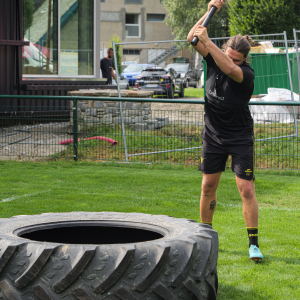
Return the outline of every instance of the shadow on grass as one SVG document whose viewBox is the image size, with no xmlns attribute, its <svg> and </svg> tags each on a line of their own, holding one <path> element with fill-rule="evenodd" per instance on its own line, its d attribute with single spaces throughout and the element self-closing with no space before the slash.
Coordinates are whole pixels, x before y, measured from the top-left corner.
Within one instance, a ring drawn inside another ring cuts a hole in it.
<svg viewBox="0 0 300 300">
<path fill-rule="evenodd" d="M 262 250 L 264 257 L 261 263 L 259 263 L 265 265 L 269 265 L 273 262 L 284 262 L 285 264 L 300 265 L 300 259 L 285 257 L 279 257 L 271 256 L 266 253 L 265 254 Z M 239 251 L 234 251 L 230 250 L 230 251 L 219 249 L 219 253 L 230 253 L 230 255 L 235 255 L 243 257 L 245 257 L 245 252 Z"/>
<path fill-rule="evenodd" d="M 217 300 L 268 300 L 270 299 L 267 296 L 259 294 L 253 290 L 246 290 L 248 291 L 243 290 L 231 285 L 223 284 L 219 283 L 219 286 L 217 296 Z"/>
</svg>

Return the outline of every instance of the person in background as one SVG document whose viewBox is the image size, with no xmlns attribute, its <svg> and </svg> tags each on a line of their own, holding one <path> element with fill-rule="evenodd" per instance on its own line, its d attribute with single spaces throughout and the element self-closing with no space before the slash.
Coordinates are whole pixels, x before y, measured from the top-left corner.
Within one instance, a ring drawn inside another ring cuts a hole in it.
<svg viewBox="0 0 300 300">
<path fill-rule="evenodd" d="M 113 50 L 112 48 L 108 48 L 107 52 L 107 56 L 101 59 L 100 63 L 100 67 L 102 72 L 102 76 L 103 78 L 107 78 L 107 82 L 106 83 L 107 85 L 111 85 L 112 83 L 112 79 L 113 77 L 116 81 L 116 76 L 113 69 L 113 59 L 112 61 L 113 55 Z"/>
</svg>

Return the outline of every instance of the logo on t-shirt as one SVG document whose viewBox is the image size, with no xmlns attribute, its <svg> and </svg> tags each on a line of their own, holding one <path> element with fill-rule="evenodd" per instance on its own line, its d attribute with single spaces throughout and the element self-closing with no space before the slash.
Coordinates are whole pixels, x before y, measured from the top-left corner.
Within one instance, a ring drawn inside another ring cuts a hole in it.
<svg viewBox="0 0 300 300">
<path fill-rule="evenodd" d="M 225 100 L 225 97 L 221 97 L 217 96 L 216 92 L 214 91 L 213 93 L 210 89 L 208 93 L 209 94 L 214 97 L 220 100 Z"/>
<path fill-rule="evenodd" d="M 250 176 L 252 172 L 252 170 L 251 169 L 247 169 L 246 171 L 245 169 L 246 176 Z"/>
</svg>

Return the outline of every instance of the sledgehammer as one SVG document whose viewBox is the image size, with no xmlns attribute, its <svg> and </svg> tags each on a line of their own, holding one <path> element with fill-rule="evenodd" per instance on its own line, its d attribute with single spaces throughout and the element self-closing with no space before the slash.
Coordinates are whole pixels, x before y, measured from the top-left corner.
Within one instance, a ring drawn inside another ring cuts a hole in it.
<svg viewBox="0 0 300 300">
<path fill-rule="evenodd" d="M 215 13 L 217 9 L 217 7 L 213 6 L 209 12 L 202 25 L 202 26 L 207 27 L 208 24 Z M 192 41 L 191 43 L 194 47 L 195 46 L 198 44 L 199 40 L 197 36 L 195 36 Z"/>
</svg>

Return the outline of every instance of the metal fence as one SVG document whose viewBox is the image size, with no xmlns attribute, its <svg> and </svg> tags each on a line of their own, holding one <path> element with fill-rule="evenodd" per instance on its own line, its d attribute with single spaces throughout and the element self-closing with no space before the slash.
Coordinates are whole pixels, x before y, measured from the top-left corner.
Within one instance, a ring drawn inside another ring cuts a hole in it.
<svg viewBox="0 0 300 300">
<path fill-rule="evenodd" d="M 202 140 L 201 133 L 204 123 L 203 100 L 190 100 L 184 101 L 177 99 L 172 100 L 152 98 L 148 99 L 120 98 L 103 98 L 69 97 L 73 104 L 69 109 L 71 118 L 67 120 L 50 119 L 22 114 L 22 106 L 18 112 L 8 112 L 0 117 L 0 158 L 26 160 L 40 159 L 57 160 L 62 159 L 112 161 L 125 162 L 166 163 L 192 165 L 198 165 L 201 154 Z M 295 170 L 300 169 L 300 154 L 299 139 L 293 113 L 262 113 L 254 127 L 255 141 L 256 168 L 288 169 Z M 265 102 L 251 101 L 251 107 L 265 105 Z M 287 106 L 299 106 L 300 102 L 286 102 Z M 282 103 L 270 102 L 266 105 L 282 105 Z M 124 126 L 122 129 L 121 112 L 120 107 L 122 107 L 123 121 Z M 177 105 L 182 108 L 170 109 L 171 105 Z M 20 96 L 20 98 L 30 98 L 38 96 Z M 16 96 L 0 96 L 0 99 L 4 97 L 18 97 Z M 230 157 L 227 164 L 230 166 Z M 55 97 L 58 99 L 67 97 Z"/>
<path fill-rule="evenodd" d="M 131 64 L 154 64 L 158 65 L 172 62 L 172 58 L 184 58 L 193 63 L 195 51 L 193 49 L 192 51 L 188 50 L 189 43 L 185 40 L 177 40 L 175 41 L 171 40 L 172 35 L 162 41 L 140 42 L 128 42 L 116 43 L 116 45 L 121 45 L 123 49 L 122 64 L 126 66 L 126 63 Z M 121 61 L 117 63 L 121 66 Z"/>
<path fill-rule="evenodd" d="M 0 95 L 0 159 L 10 158 L 23 160 L 40 159 L 86 159 L 105 161 L 183 164 L 190 165 L 197 165 L 201 155 L 202 140 L 201 133 L 204 123 L 204 100 L 150 98 L 152 99 L 122 98 L 118 84 L 118 98 L 39 96 L 10 96 Z M 256 74 L 257 97 L 261 97 L 268 92 L 269 87 L 286 88 L 285 102 L 280 102 L 281 98 L 270 93 L 268 101 L 250 101 L 250 107 L 255 123 L 254 129 L 256 154 L 256 168 L 292 169 L 296 170 L 300 169 L 299 161 L 300 149 L 299 151 L 298 124 L 300 102 L 295 102 L 295 95 L 299 99 L 298 95 L 293 93 L 295 86 L 300 86 L 299 74 L 300 70 L 298 47 L 298 35 L 300 31 L 294 30 L 295 41 L 288 41 L 285 33 L 252 37 L 260 41 L 271 41 L 281 47 L 284 42 L 283 53 L 271 55 L 254 53 L 251 57 L 251 62 Z M 60 117 L 51 114 L 51 106 L 48 113 L 38 115 L 39 107 L 30 106 L 42 99 L 56 102 L 70 100 L 71 106 L 62 107 L 63 111 L 69 112 L 69 116 L 64 115 Z M 215 43 L 221 47 L 227 39 L 221 38 L 214 38 Z M 296 48 L 292 58 L 287 49 L 293 44 Z M 17 98 L 18 107 L 9 106 L 9 102 L 16 102 Z M 187 41 L 169 41 L 170 45 L 176 42 L 183 43 Z M 29 104 L 26 99 L 37 99 Z M 288 110 L 281 107 L 283 104 Z M 115 61 L 116 67 L 119 62 Z"/>
<path fill-rule="evenodd" d="M 296 52 L 296 62 L 297 60 L 296 68 L 298 71 L 298 93 L 300 93 L 300 62 L 299 55 L 300 43 L 299 39 L 300 31 L 293 29 L 294 37 L 294 45 Z"/>
</svg>

